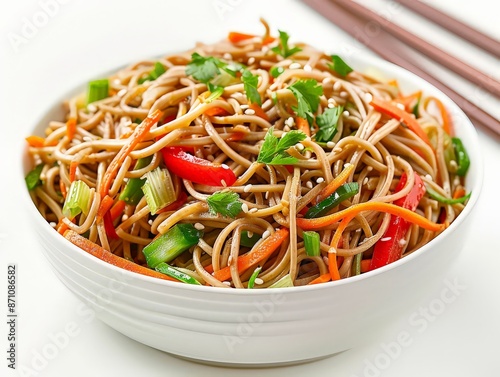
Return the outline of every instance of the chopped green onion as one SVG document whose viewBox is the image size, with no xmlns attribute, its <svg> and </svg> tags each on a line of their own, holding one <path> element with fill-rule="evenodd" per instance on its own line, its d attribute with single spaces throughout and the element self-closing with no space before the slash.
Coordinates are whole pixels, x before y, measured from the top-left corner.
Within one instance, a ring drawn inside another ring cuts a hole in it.
<svg viewBox="0 0 500 377">
<path fill-rule="evenodd" d="M 156 62 L 154 66 L 154 69 L 150 72 L 149 76 L 152 80 L 156 80 L 159 77 L 166 72 L 166 70 L 164 66 L 160 62 Z"/>
<path fill-rule="evenodd" d="M 166 275 L 185 283 L 190 284 L 197 285 L 201 285 L 200 282 L 191 276 L 171 266 L 166 263 L 163 262 L 158 264 L 155 268 L 155 270 Z"/>
<path fill-rule="evenodd" d="M 306 254 L 313 257 L 316 256 L 320 256 L 320 237 L 318 233 L 314 231 L 304 231 L 303 234 L 304 243 Z"/>
<path fill-rule="evenodd" d="M 101 80 L 96 80 L 89 82 L 88 86 L 87 99 L 87 104 L 107 98 L 109 95 L 109 83 L 108 79 L 99 79 Z"/>
<path fill-rule="evenodd" d="M 143 178 L 130 178 L 121 194 L 120 193 L 119 199 L 124 201 L 130 205 L 137 205 L 141 199 L 145 195 L 141 189 L 147 179 Z M 142 169 L 151 163 L 153 156 L 147 156 L 149 157 L 142 158 L 137 161 L 134 167 L 134 170 Z"/>
<path fill-rule="evenodd" d="M 252 247 L 261 239 L 261 235 L 254 233 L 253 233 L 251 237 L 248 235 L 248 231 L 243 231 L 241 232 L 240 241 L 240 245 L 246 247 Z"/>
<path fill-rule="evenodd" d="M 142 250 L 149 267 L 154 268 L 162 262 L 169 263 L 191 247 L 197 244 L 203 233 L 202 231 L 196 229 L 192 224 L 186 223 L 178 223 L 161 236 L 155 239 Z"/>
<path fill-rule="evenodd" d="M 328 67 L 339 74 L 341 77 L 345 77 L 348 73 L 352 72 L 353 70 L 350 66 L 345 63 L 342 58 L 341 58 L 337 55 L 332 55 L 331 57 L 333 64 L 328 64 Z"/>
<path fill-rule="evenodd" d="M 456 138 L 458 137 L 453 137 L 452 140 L 458 160 L 457 162 L 458 166 L 456 173 L 459 176 L 465 176 L 467 172 L 470 165 L 470 160 L 465 148 L 461 140 L 462 139 Z"/>
<path fill-rule="evenodd" d="M 166 169 L 157 168 L 145 174 L 146 181 L 142 187 L 149 208 L 152 214 L 156 214 L 160 210 L 173 202 L 177 199 L 174 186 L 169 171 Z"/>
<path fill-rule="evenodd" d="M 267 288 L 279 288 L 294 287 L 293 282 L 289 274 L 287 274 Z"/>
<path fill-rule="evenodd" d="M 357 182 L 351 182 L 343 185 L 338 188 L 335 192 L 325 199 L 319 203 L 309 209 L 306 213 L 305 218 L 313 218 L 320 217 L 325 215 L 331 210 L 338 205 L 343 201 L 348 199 L 355 195 L 359 192 L 359 186 Z"/>
<path fill-rule="evenodd" d="M 70 219 L 72 219 L 79 214 L 83 212 L 86 216 L 90 208 L 90 199 L 91 191 L 88 185 L 84 181 L 78 180 L 71 183 L 62 211 L 63 215 Z"/>
<path fill-rule="evenodd" d="M 284 67 L 280 66 L 275 66 L 270 69 L 270 73 L 272 77 L 276 78 L 282 74 L 285 70 Z"/>
<path fill-rule="evenodd" d="M 210 103 L 214 100 L 218 98 L 222 95 L 224 91 L 224 87 L 220 86 L 214 86 L 210 84 L 209 85 L 209 89 L 211 93 L 206 99 L 205 101 L 206 103 Z"/>
<path fill-rule="evenodd" d="M 256 268 L 252 274 L 248 282 L 248 284 L 247 288 L 249 289 L 253 289 L 255 284 L 255 281 L 259 273 L 261 272 L 262 268 L 261 266 L 260 266 Z"/>
<path fill-rule="evenodd" d="M 30 191 L 42 184 L 42 182 L 40 178 L 44 165 L 43 163 L 40 163 L 26 175 L 25 180 L 27 186 Z"/>
<path fill-rule="evenodd" d="M 448 198 L 443 196 L 430 187 L 430 186 L 426 185 L 426 190 L 428 195 L 433 199 L 441 203 L 453 205 L 454 204 L 461 204 L 465 202 L 470 198 L 471 194 L 471 192 L 470 192 L 466 195 L 462 197 L 454 199 L 452 198 Z"/>
<path fill-rule="evenodd" d="M 361 273 L 361 262 L 363 253 L 362 252 L 357 254 L 354 257 L 354 259 L 352 267 L 352 274 L 353 276 L 362 274 Z"/>
</svg>

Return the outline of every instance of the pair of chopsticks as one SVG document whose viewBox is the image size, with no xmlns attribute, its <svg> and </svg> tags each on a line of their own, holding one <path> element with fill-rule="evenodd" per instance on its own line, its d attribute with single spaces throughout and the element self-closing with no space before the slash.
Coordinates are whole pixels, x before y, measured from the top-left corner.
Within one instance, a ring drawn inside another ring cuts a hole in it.
<svg viewBox="0 0 500 377">
<path fill-rule="evenodd" d="M 433 76 L 409 54 L 407 47 L 413 48 L 436 62 L 460 75 L 495 96 L 500 97 L 500 82 L 470 66 L 377 14 L 360 4 L 352 0 L 302 0 L 307 4 L 383 58 L 412 72 L 434 85 L 459 105 L 471 120 L 481 124 L 500 136 L 500 121 L 477 106 Z M 497 41 L 417 0 L 395 0 L 414 11 L 444 27 L 488 52 L 496 56 L 500 56 L 500 42 Z"/>
</svg>

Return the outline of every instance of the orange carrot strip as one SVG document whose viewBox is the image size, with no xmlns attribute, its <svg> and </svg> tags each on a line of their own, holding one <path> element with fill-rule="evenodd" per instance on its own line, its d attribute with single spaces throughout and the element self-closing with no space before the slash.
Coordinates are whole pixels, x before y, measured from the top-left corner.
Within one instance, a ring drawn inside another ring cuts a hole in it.
<svg viewBox="0 0 500 377">
<path fill-rule="evenodd" d="M 361 273 L 364 273 L 369 271 L 370 269 L 371 259 L 363 259 L 365 260 L 361 260 L 360 265 L 360 269 Z"/>
<path fill-rule="evenodd" d="M 67 195 L 67 190 L 66 186 L 62 180 L 63 179 L 60 179 L 59 184 L 60 190 L 63 197 L 65 199 Z"/>
<path fill-rule="evenodd" d="M 414 119 L 413 115 L 401 109 L 397 106 L 391 103 L 375 98 L 369 103 L 375 110 L 392 117 L 406 124 L 407 127 L 412 131 L 426 143 L 432 147 L 429 140 L 427 135 L 415 118 Z"/>
<path fill-rule="evenodd" d="M 117 218 L 123 214 L 126 205 L 125 201 L 121 200 L 119 200 L 111 207 L 110 211 L 111 221 L 114 222 Z"/>
<path fill-rule="evenodd" d="M 225 140 L 228 142 L 234 142 L 243 140 L 247 134 L 246 132 L 232 132 L 228 138 Z"/>
<path fill-rule="evenodd" d="M 69 176 L 70 182 L 74 182 L 76 178 L 76 171 L 78 166 L 78 162 L 77 161 L 73 161 L 70 163 L 69 172 Z"/>
<path fill-rule="evenodd" d="M 307 119 L 301 117 L 297 117 L 296 120 L 297 129 L 303 132 L 308 136 L 310 137 L 311 136 L 311 132 L 309 124 L 307 120 Z"/>
<path fill-rule="evenodd" d="M 415 105 L 419 100 L 422 94 L 422 91 L 418 91 L 416 92 L 411 94 L 407 96 L 401 96 L 396 99 L 395 102 L 402 104 L 407 112 L 412 113 L 413 109 Z"/>
<path fill-rule="evenodd" d="M 70 118 L 66 123 L 66 134 L 69 140 L 72 140 L 74 137 L 76 133 L 77 128 L 76 125 L 76 119 L 72 118 Z"/>
<path fill-rule="evenodd" d="M 245 40 L 251 39 L 256 37 L 256 35 L 247 34 L 239 32 L 229 32 L 228 36 L 228 40 L 232 43 L 238 43 Z"/>
<path fill-rule="evenodd" d="M 25 139 L 31 147 L 34 147 L 39 148 L 45 146 L 45 138 L 39 136 L 33 135 L 26 137 Z"/>
<path fill-rule="evenodd" d="M 452 198 L 455 199 L 461 198 L 462 197 L 466 195 L 466 192 L 464 188 L 460 186 L 460 187 L 457 188 L 453 194 Z"/>
<path fill-rule="evenodd" d="M 58 222 L 58 223 L 55 228 L 59 234 L 60 233 L 62 236 L 69 228 L 69 226 L 61 220 L 64 220 L 61 218 Z"/>
<path fill-rule="evenodd" d="M 308 285 L 312 285 L 324 283 L 329 282 L 331 279 L 331 275 L 330 273 L 326 273 L 322 275 L 308 283 Z"/>
<path fill-rule="evenodd" d="M 106 262 L 123 269 L 140 274 L 165 280 L 173 281 L 177 281 L 177 280 L 151 269 L 144 267 L 126 259 L 120 257 L 114 254 L 71 230 L 69 230 L 64 235 L 65 238 L 88 253 Z"/>
<path fill-rule="evenodd" d="M 355 167 L 353 164 L 348 164 L 342 171 L 339 175 L 324 188 L 322 190 L 314 200 L 313 198 L 312 204 L 314 205 L 320 202 L 325 199 L 336 191 L 340 186 L 346 182 L 349 176 Z"/>
<path fill-rule="evenodd" d="M 269 36 L 265 36 L 264 38 L 263 36 L 262 44 L 265 45 L 269 44 L 275 41 L 276 39 L 275 37 Z"/>
<path fill-rule="evenodd" d="M 443 130 L 450 136 L 454 136 L 454 129 L 448 112 L 445 106 L 444 105 L 438 98 L 434 97 L 429 97 L 428 100 L 430 101 L 434 101 L 438 107 L 441 115 L 442 121 Z"/>
<path fill-rule="evenodd" d="M 210 116 L 225 116 L 229 115 L 228 111 L 221 107 L 214 107 L 207 109 L 204 113 L 205 115 Z"/>
<path fill-rule="evenodd" d="M 289 235 L 289 230 L 286 228 L 281 228 L 267 238 L 249 252 L 237 258 L 237 268 L 239 273 L 241 273 L 257 264 L 261 261 L 269 257 L 282 243 Z M 225 281 L 231 278 L 230 266 L 228 266 L 213 273 L 213 276 L 220 281 Z"/>
<path fill-rule="evenodd" d="M 101 197 L 105 197 L 108 193 L 112 183 L 117 174 L 120 167 L 126 158 L 145 137 L 153 125 L 159 121 L 163 114 L 161 110 L 156 110 L 148 116 L 141 124 L 137 126 L 128 143 L 124 145 L 115 157 L 111 162 L 106 171 L 99 190 Z"/>
<path fill-rule="evenodd" d="M 337 248 L 343 232 L 346 228 L 351 220 L 356 216 L 351 214 L 343 218 L 335 232 L 331 242 L 329 251 L 328 252 L 329 270 L 331 277 L 332 281 L 340 279 L 340 274 L 338 269 L 337 256 L 336 250 Z"/>
<path fill-rule="evenodd" d="M 99 220 L 103 218 L 105 214 L 109 211 L 112 206 L 114 202 L 113 198 L 112 198 L 108 195 L 106 195 L 101 201 L 96 216 L 97 220 Z"/>
<path fill-rule="evenodd" d="M 265 120 L 269 122 L 269 118 L 262 108 L 257 104 L 253 103 L 251 103 L 248 108 L 254 110 L 255 114 Z"/>
<path fill-rule="evenodd" d="M 355 216 L 361 212 L 371 210 L 389 213 L 396 216 L 400 216 L 407 221 L 415 224 L 425 229 L 436 232 L 444 230 L 448 224 L 437 224 L 414 212 L 399 206 L 393 204 L 373 201 L 353 205 L 350 207 L 338 212 L 322 217 L 311 219 L 297 218 L 297 225 L 304 230 L 310 230 L 321 229 L 329 226 L 348 216 Z"/>
</svg>

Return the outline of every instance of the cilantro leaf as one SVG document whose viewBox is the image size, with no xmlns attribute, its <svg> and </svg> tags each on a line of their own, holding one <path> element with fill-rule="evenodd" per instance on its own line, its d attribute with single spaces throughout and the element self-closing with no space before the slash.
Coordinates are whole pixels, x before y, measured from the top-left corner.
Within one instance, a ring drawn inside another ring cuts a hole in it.
<svg viewBox="0 0 500 377">
<path fill-rule="evenodd" d="M 186 71 L 186 75 L 191 75 L 195 79 L 201 82 L 206 83 L 213 79 L 217 75 L 221 72 L 219 68 L 221 61 L 213 57 L 205 57 L 195 52 L 192 54 L 192 58 L 191 62 L 187 64 Z"/>
<path fill-rule="evenodd" d="M 341 58 L 337 55 L 333 55 L 331 56 L 332 62 L 332 64 L 328 64 L 328 67 L 339 74 L 341 77 L 345 77 L 348 73 L 352 72 L 353 70 L 350 66 L 345 63 L 342 58 Z"/>
<path fill-rule="evenodd" d="M 239 195 L 237 193 L 230 191 L 220 191 L 210 195 L 207 199 L 207 203 L 209 207 L 209 210 L 212 215 L 216 215 L 219 214 L 226 217 L 235 218 L 242 210 L 242 203 L 239 199 Z"/>
<path fill-rule="evenodd" d="M 288 44 L 289 35 L 286 32 L 279 30 L 279 36 L 280 42 L 279 46 L 272 48 L 272 51 L 280 55 L 284 58 L 286 58 L 298 52 L 302 51 L 301 47 L 296 47 L 290 48 Z"/>
<path fill-rule="evenodd" d="M 32 170 L 27 174 L 25 178 L 26 184 L 28 188 L 30 191 L 34 189 L 38 186 L 42 184 L 42 182 L 40 178 L 44 165 L 43 163 L 40 163 Z"/>
<path fill-rule="evenodd" d="M 275 127 L 271 127 L 266 134 L 265 138 L 257 159 L 257 162 L 264 163 L 270 165 L 290 165 L 297 162 L 297 158 L 291 156 L 285 151 L 306 138 L 306 134 L 301 131 L 295 130 L 285 133 L 279 140 L 273 133 Z"/>
<path fill-rule="evenodd" d="M 257 89 L 258 83 L 258 76 L 253 74 L 248 70 L 244 70 L 242 76 L 242 80 L 244 84 L 244 89 L 247 97 L 250 102 L 258 104 L 260 106 L 262 103 L 261 97 Z"/>
<path fill-rule="evenodd" d="M 338 121 L 344 109 L 344 106 L 338 106 L 326 109 L 323 114 L 316 116 L 316 123 L 319 129 L 316 133 L 315 138 L 317 142 L 326 142 L 331 141 L 337 132 L 337 127 Z"/>
<path fill-rule="evenodd" d="M 309 79 L 305 80 L 298 80 L 287 88 L 292 91 L 297 100 L 297 107 L 291 107 L 296 112 L 298 116 L 308 120 L 309 125 L 312 125 L 314 120 L 314 114 L 318 108 L 320 100 L 319 98 L 323 93 L 323 88 L 315 79 Z"/>
</svg>

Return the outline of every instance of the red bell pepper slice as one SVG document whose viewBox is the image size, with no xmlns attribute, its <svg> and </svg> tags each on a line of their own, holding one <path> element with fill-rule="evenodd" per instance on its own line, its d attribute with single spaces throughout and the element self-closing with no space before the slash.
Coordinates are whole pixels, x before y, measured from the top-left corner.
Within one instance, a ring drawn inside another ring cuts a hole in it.
<svg viewBox="0 0 500 377">
<path fill-rule="evenodd" d="M 215 164 L 207 160 L 199 158 L 187 152 L 183 149 L 178 147 L 166 147 L 161 150 L 165 164 L 169 171 L 181 178 L 200 184 L 212 186 L 230 186 L 234 184 L 237 178 L 232 170 L 225 165 L 221 165 Z"/>
<path fill-rule="evenodd" d="M 383 236 L 375 245 L 369 269 L 370 271 L 386 265 L 400 259 L 404 245 L 401 241 L 405 239 L 406 235 L 411 224 L 399 216 L 392 215 L 389 225 Z M 395 201 L 394 204 L 410 210 L 415 211 L 421 199 L 426 191 L 425 186 L 418 174 L 414 173 L 415 177 L 414 185 L 409 193 L 405 196 Z M 406 174 L 403 174 L 394 192 L 400 191 L 406 185 L 407 179 Z"/>
</svg>

